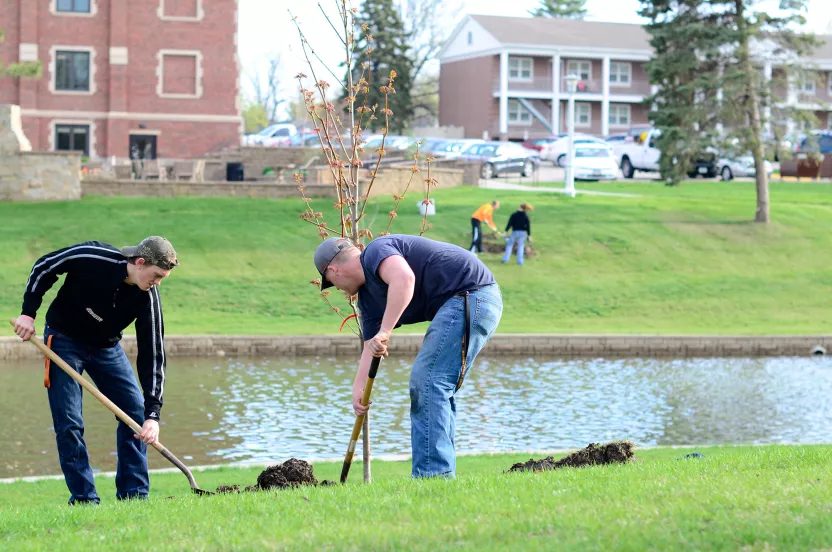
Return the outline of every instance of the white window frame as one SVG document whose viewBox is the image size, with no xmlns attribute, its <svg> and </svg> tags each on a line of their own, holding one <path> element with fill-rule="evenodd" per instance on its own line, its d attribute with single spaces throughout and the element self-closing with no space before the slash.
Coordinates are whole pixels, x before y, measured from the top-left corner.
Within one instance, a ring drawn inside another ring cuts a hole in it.
<svg viewBox="0 0 832 552">
<path fill-rule="evenodd" d="M 531 82 L 534 77 L 534 59 L 530 57 L 523 57 L 509 56 L 508 69 L 508 80 L 515 82 Z M 521 76 L 526 69 L 529 74 L 528 78 Z M 517 76 L 512 76 L 512 70 L 516 71 Z"/>
<path fill-rule="evenodd" d="M 623 123 L 619 122 L 620 115 L 616 113 L 615 122 L 608 120 L 609 126 L 611 128 L 630 128 L 632 121 L 632 106 L 629 104 L 611 103 L 609 107 L 609 118 L 613 118 L 613 112 L 618 112 L 622 110 L 626 111 L 627 121 Z"/>
<path fill-rule="evenodd" d="M 798 93 L 812 95 L 816 94 L 816 85 L 817 75 L 813 73 L 809 73 L 800 77 L 798 81 Z"/>
<path fill-rule="evenodd" d="M 624 88 L 630 88 L 632 85 L 632 63 L 628 62 L 611 62 L 610 66 L 609 83 L 611 87 Z M 627 83 L 622 83 L 619 78 L 626 73 L 628 78 Z M 615 81 L 611 80 L 614 74 L 617 80 Z M 626 72 L 622 72 L 621 69 L 626 67 Z M 617 67 L 617 71 L 613 69 Z"/>
<path fill-rule="evenodd" d="M 588 102 L 575 102 L 575 128 L 590 128 L 592 125 L 592 104 Z M 586 107 L 587 115 L 587 122 L 581 122 L 581 113 L 584 109 Z"/>
<path fill-rule="evenodd" d="M 53 16 L 66 17 L 94 17 L 98 12 L 98 0 L 90 0 L 90 12 L 72 12 L 58 11 L 57 6 L 57 0 L 50 0 L 50 7 L 49 5 L 50 12 Z"/>
<path fill-rule="evenodd" d="M 567 71 L 566 75 L 573 74 L 578 75 L 580 80 L 588 81 L 592 81 L 592 61 L 588 60 L 569 60 L 567 63 Z M 587 66 L 587 79 L 581 78 L 581 69 L 583 66 Z"/>
<path fill-rule="evenodd" d="M 96 147 L 96 123 L 90 119 L 68 119 L 52 119 L 49 123 L 49 141 L 50 151 L 60 151 L 56 149 L 56 127 L 61 125 L 84 126 L 88 126 L 89 154 L 88 156 L 91 160 L 97 158 Z"/>
<path fill-rule="evenodd" d="M 97 90 L 96 76 L 97 70 L 97 66 L 96 61 L 97 53 L 95 48 L 87 46 L 69 45 L 54 45 L 50 48 L 49 61 L 49 89 L 52 94 L 57 95 L 84 96 L 90 96 L 95 94 Z M 85 91 L 71 90 L 57 90 L 56 84 L 57 72 L 57 64 L 56 55 L 58 51 L 65 51 L 87 53 L 89 54 L 90 64 L 89 75 L 90 83 L 89 90 Z"/>
<path fill-rule="evenodd" d="M 161 98 L 176 99 L 200 99 L 203 95 L 203 55 L 201 51 L 197 50 L 188 50 L 162 49 L 157 52 L 157 96 Z M 168 55 L 173 56 L 190 56 L 195 58 L 195 94 L 164 93 L 164 57 Z"/>
<path fill-rule="evenodd" d="M 508 99 L 507 116 L 508 123 L 517 126 L 532 126 L 532 115 L 517 99 Z M 528 118 L 526 119 L 522 118 L 524 114 Z"/>
<path fill-rule="evenodd" d="M 165 0 L 159 0 L 159 5 L 157 9 L 157 15 L 160 20 L 165 21 L 194 22 L 203 21 L 205 14 L 203 7 L 203 0 L 197 0 L 197 12 L 195 16 L 173 16 L 165 15 Z"/>
</svg>

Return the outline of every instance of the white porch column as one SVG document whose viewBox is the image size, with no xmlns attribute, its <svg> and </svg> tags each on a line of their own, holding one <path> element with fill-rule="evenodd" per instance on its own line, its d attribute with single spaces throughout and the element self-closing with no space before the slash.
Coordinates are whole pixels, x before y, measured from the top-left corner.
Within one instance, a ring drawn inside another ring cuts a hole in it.
<svg viewBox="0 0 832 552">
<path fill-rule="evenodd" d="M 787 79 L 787 95 L 786 104 L 790 107 L 795 107 L 798 102 L 798 93 L 797 86 L 793 72 L 789 72 Z M 786 132 L 788 136 L 793 136 L 796 128 L 796 124 L 793 118 L 789 117 L 786 124 Z"/>
<path fill-rule="evenodd" d="M 499 103 L 499 129 L 500 135 L 499 139 L 506 139 L 508 132 L 508 79 L 509 73 L 508 52 L 503 50 L 500 54 L 500 92 Z"/>
<path fill-rule="evenodd" d="M 609 133 L 609 122 L 610 100 L 610 56 L 604 56 L 602 64 L 602 79 L 603 77 L 602 88 L 603 93 L 602 100 L 602 136 L 607 136 Z"/>
<path fill-rule="evenodd" d="M 650 92 L 651 96 L 655 96 L 658 92 L 659 90 L 659 86 L 654 84 L 650 86 Z M 655 102 L 656 101 L 652 102 L 651 103 L 651 111 L 655 111 L 657 110 L 657 106 Z"/>
<path fill-rule="evenodd" d="M 560 92 L 561 86 L 560 82 L 561 70 L 561 57 L 559 53 L 554 55 L 552 62 L 552 69 L 553 73 L 552 84 L 552 90 L 553 92 L 552 101 L 551 123 L 554 136 L 560 134 Z"/>
<path fill-rule="evenodd" d="M 771 105 L 775 100 L 772 93 L 768 102 L 764 109 L 763 115 L 765 132 L 770 136 L 772 131 L 772 114 Z M 766 61 L 764 64 L 764 78 L 765 86 L 771 87 L 773 76 L 773 67 L 771 61 Z"/>
</svg>

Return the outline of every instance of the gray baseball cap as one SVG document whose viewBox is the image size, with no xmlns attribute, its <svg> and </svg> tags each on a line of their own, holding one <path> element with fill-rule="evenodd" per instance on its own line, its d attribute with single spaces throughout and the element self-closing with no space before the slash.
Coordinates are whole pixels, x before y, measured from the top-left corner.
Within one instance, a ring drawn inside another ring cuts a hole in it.
<svg viewBox="0 0 832 552">
<path fill-rule="evenodd" d="M 120 252 L 129 258 L 134 258 L 139 257 L 145 259 L 145 261 L 162 269 L 169 270 L 179 265 L 175 250 L 170 242 L 165 238 L 158 236 L 150 236 L 141 241 L 138 245 L 123 247 Z"/>
<path fill-rule="evenodd" d="M 326 270 L 333 259 L 343 250 L 353 245 L 348 239 L 339 237 L 333 237 L 325 240 L 318 246 L 314 254 L 314 261 L 315 265 L 318 270 L 321 277 L 321 291 L 334 285 L 325 278 Z"/>
</svg>

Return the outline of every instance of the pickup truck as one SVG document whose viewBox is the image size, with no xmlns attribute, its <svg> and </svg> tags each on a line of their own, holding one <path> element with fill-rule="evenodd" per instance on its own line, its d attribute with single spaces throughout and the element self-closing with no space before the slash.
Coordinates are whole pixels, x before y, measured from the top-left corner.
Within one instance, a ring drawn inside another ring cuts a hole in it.
<svg viewBox="0 0 832 552">
<path fill-rule="evenodd" d="M 614 151 L 624 178 L 632 179 L 636 171 L 655 172 L 659 170 L 660 151 L 656 146 L 656 141 L 661 134 L 659 129 L 647 129 L 640 133 L 615 146 Z M 698 156 L 687 175 L 692 178 L 700 175 L 710 178 L 717 176 L 718 166 L 716 155 L 707 152 Z"/>
</svg>

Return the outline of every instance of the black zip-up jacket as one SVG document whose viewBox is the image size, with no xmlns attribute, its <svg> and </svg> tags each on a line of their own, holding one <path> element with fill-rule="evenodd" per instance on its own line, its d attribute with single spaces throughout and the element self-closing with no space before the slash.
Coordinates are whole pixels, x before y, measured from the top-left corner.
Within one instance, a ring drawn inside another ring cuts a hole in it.
<svg viewBox="0 0 832 552">
<path fill-rule="evenodd" d="M 515 231 L 526 231 L 531 237 L 530 220 L 526 212 L 521 210 L 517 210 L 510 217 L 505 230 L 507 233 L 511 227 Z"/>
<path fill-rule="evenodd" d="M 45 293 L 55 284 L 60 274 L 66 274 L 66 278 L 46 313 L 46 324 L 59 333 L 92 347 L 109 347 L 118 345 L 125 328 L 135 321 L 136 336 L 138 345 L 137 370 L 143 391 L 145 407 L 145 419 L 159 420 L 163 399 L 166 365 L 162 308 L 157 287 L 145 292 L 137 286 L 124 283 L 127 276 L 127 260 L 120 250 L 109 244 L 95 241 L 88 241 L 44 255 L 35 264 L 29 277 L 23 299 L 22 314 L 35 318 Z"/>
</svg>

